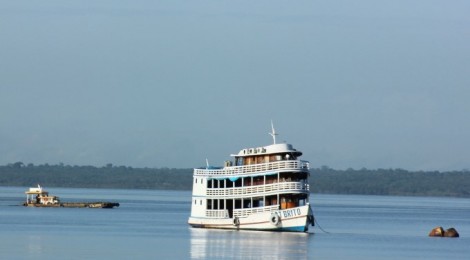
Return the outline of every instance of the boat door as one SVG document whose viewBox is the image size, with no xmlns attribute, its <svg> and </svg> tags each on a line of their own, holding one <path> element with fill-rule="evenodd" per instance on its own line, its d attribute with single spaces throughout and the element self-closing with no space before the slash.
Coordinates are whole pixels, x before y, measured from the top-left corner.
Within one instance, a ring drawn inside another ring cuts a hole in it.
<svg viewBox="0 0 470 260">
<path fill-rule="evenodd" d="M 226 209 L 228 210 L 229 218 L 233 218 L 233 201 L 232 199 L 228 199 L 227 201 L 226 199 Z"/>
</svg>

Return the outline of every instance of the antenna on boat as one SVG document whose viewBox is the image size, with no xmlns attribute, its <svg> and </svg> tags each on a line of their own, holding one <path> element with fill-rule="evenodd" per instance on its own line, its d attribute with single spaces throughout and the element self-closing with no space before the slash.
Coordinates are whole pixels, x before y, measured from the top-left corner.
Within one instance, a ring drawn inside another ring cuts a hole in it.
<svg viewBox="0 0 470 260">
<path fill-rule="evenodd" d="M 269 133 L 273 138 L 273 143 L 276 144 L 276 135 L 279 135 L 277 134 L 276 134 L 273 123 L 272 119 L 271 121 L 272 131 L 273 132 Z"/>
<path fill-rule="evenodd" d="M 209 162 L 207 158 L 206 159 L 206 166 L 208 170 L 209 168 Z"/>
</svg>

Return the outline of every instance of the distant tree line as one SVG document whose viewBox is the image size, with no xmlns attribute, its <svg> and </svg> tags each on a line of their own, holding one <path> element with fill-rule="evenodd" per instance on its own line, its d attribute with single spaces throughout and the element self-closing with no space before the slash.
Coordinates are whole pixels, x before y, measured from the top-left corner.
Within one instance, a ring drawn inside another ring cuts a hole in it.
<svg viewBox="0 0 470 260">
<path fill-rule="evenodd" d="M 102 167 L 88 166 L 73 166 L 61 164 L 55 165 L 46 164 L 42 165 L 25 164 L 21 162 L 0 166 L 0 186 L 21 186 L 28 187 L 40 184 L 47 187 L 103 188 L 144 189 L 192 190 L 192 169 L 160 168 L 137 168 L 108 164 Z M 470 174 L 469 170 L 443 172 L 435 171 L 409 171 L 401 169 L 359 169 L 335 170 L 323 165 L 323 167 L 311 169 L 310 184 L 310 190 L 314 193 L 341 194 L 390 195 L 423 196 L 437 196 L 470 197 Z"/>
<path fill-rule="evenodd" d="M 409 171 L 401 169 L 377 169 L 373 170 L 364 168 L 359 170 L 350 169 L 344 170 L 335 170 L 324 166 L 317 169 L 311 169 L 311 178 L 310 183 L 311 191 L 315 193 L 350 194 L 381 195 L 427 196 L 441 196 L 464 197 L 470 197 L 470 170 L 441 172 L 437 171 Z"/>
<path fill-rule="evenodd" d="M 18 162 L 4 166 L 0 166 L 0 186 L 23 186 L 28 187 L 40 184 L 46 187 L 63 187 L 86 188 L 112 188 L 135 189 L 169 189 L 180 190 L 191 189 L 192 181 L 192 169 L 149 168 L 135 168 L 123 166 L 115 166 L 108 164 L 102 167 L 89 166 L 51 165 L 47 164 L 41 165 L 25 164 Z"/>
</svg>

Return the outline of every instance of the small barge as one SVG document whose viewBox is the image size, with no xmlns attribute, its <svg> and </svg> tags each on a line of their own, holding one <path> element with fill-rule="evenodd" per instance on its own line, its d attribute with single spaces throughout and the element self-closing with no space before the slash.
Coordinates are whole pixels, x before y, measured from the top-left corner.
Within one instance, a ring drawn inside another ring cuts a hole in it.
<svg viewBox="0 0 470 260">
<path fill-rule="evenodd" d="M 26 196 L 26 201 L 22 206 L 37 207 L 57 207 L 80 208 L 110 208 L 119 207 L 119 203 L 109 202 L 60 202 L 59 197 L 55 196 L 50 196 L 48 192 L 44 190 L 39 184 L 37 188 L 31 188 L 25 192 Z"/>
</svg>

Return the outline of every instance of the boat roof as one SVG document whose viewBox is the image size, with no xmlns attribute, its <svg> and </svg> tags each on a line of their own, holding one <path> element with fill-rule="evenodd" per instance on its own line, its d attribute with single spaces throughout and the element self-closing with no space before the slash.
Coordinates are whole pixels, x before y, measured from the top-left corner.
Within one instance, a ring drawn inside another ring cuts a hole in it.
<svg viewBox="0 0 470 260">
<path fill-rule="evenodd" d="M 27 191 L 24 193 L 29 194 L 43 194 L 48 195 L 48 192 L 46 191 Z"/>
<path fill-rule="evenodd" d="M 29 190 L 24 193 L 29 194 L 46 194 L 47 196 L 48 192 L 44 190 L 43 189 L 39 184 L 38 187 L 29 188 Z"/>
<path fill-rule="evenodd" d="M 236 157 L 245 157 L 258 155 L 281 154 L 294 154 L 297 156 L 301 156 L 302 152 L 295 150 L 292 145 L 287 143 L 277 143 L 276 140 L 276 136 L 278 135 L 275 130 L 273 123 L 271 119 L 271 126 L 272 130 L 269 134 L 272 136 L 273 140 L 273 144 L 266 146 L 254 148 L 249 148 L 243 149 L 237 154 L 231 154 L 231 156 Z"/>
<path fill-rule="evenodd" d="M 233 154 L 230 156 L 239 157 L 244 157 L 258 155 L 280 154 L 281 153 L 293 153 L 297 155 L 298 156 L 302 155 L 302 152 L 295 149 L 293 147 L 291 144 L 283 143 L 279 143 L 281 144 L 274 144 L 266 146 L 254 148 L 249 148 L 243 149 L 237 154 Z"/>
</svg>

